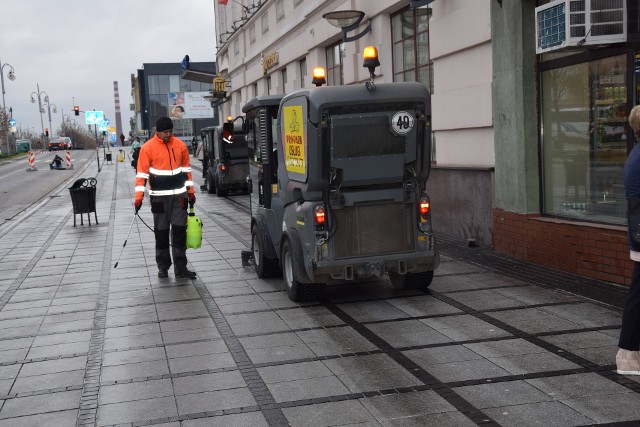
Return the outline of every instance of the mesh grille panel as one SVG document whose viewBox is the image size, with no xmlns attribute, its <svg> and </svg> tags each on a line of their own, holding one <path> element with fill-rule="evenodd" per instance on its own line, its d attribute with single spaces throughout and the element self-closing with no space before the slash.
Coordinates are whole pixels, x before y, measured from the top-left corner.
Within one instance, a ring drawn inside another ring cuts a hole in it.
<svg viewBox="0 0 640 427">
<path fill-rule="evenodd" d="M 415 217 L 412 204 L 384 204 L 386 205 L 349 207 L 334 211 L 337 231 L 333 239 L 335 252 L 335 258 L 342 258 L 412 251 L 415 249 L 415 233 L 414 229 Z"/>
</svg>

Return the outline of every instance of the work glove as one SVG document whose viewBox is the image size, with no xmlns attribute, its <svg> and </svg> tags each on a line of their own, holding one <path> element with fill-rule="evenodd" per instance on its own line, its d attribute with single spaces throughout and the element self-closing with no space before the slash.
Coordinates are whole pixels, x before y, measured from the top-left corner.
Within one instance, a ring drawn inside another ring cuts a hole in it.
<svg viewBox="0 0 640 427">
<path fill-rule="evenodd" d="M 134 203 L 135 209 L 135 213 L 137 214 L 141 207 L 143 201 L 141 197 L 140 199 L 136 199 Z"/>
<path fill-rule="evenodd" d="M 190 208 L 194 208 L 193 207 L 196 201 L 196 198 L 194 193 L 188 193 L 188 197 Z"/>
</svg>

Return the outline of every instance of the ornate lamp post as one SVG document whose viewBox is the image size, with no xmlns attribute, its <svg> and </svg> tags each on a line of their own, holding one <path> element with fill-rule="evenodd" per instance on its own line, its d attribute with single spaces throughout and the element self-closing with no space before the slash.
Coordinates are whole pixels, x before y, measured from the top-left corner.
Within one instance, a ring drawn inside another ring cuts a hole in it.
<svg viewBox="0 0 640 427">
<path fill-rule="evenodd" d="M 53 135 L 52 121 L 51 116 L 51 110 L 53 109 L 54 114 L 57 113 L 57 107 L 55 104 L 48 102 L 50 101 L 45 101 L 46 105 L 47 103 L 48 115 L 49 127 L 50 135 Z"/>
<path fill-rule="evenodd" d="M 4 74 L 4 68 L 9 66 L 9 73 L 8 71 L 7 76 L 11 81 L 15 80 L 15 70 L 10 64 L 6 63 L 3 64 L 0 59 L 0 83 L 2 91 L 2 105 L 5 115 L 6 113 L 5 97 Z M 9 134 L 8 129 L 6 133 L 6 138 L 7 154 L 9 154 L 10 147 L 9 144 Z"/>
<path fill-rule="evenodd" d="M 31 102 L 35 104 L 37 98 L 38 105 L 41 118 L 41 121 L 42 135 L 44 135 L 44 127 L 42 115 L 44 112 L 44 110 L 42 106 L 43 99 L 41 97 L 43 93 L 44 95 L 44 102 L 48 104 L 49 100 L 48 94 L 44 91 L 39 90 L 39 84 L 37 84 L 37 91 L 31 93 Z M 34 97 L 35 94 L 35 99 Z M 43 147 L 44 149 L 44 144 Z"/>
</svg>

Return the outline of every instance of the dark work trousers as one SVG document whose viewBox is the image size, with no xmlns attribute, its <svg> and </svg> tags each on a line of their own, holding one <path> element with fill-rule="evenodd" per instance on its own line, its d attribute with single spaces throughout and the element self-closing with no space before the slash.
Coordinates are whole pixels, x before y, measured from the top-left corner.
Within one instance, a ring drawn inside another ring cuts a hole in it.
<svg viewBox="0 0 640 427">
<path fill-rule="evenodd" d="M 630 288 L 624 307 L 619 343 L 619 348 L 631 351 L 640 351 L 640 262 L 634 262 L 634 266 Z"/>
<path fill-rule="evenodd" d="M 186 194 L 163 196 L 151 196 L 151 204 L 154 221 L 154 228 L 156 244 L 156 261 L 159 270 L 168 270 L 172 264 L 171 255 L 173 256 L 174 272 L 179 273 L 187 270 L 186 245 L 186 228 L 188 199 Z"/>
</svg>

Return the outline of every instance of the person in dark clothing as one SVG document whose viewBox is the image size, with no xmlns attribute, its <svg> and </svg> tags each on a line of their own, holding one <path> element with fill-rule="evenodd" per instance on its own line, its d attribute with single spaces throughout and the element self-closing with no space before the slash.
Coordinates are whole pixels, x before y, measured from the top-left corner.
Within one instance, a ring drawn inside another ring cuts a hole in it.
<svg viewBox="0 0 640 427">
<path fill-rule="evenodd" d="M 636 142 L 629 155 L 624 167 L 624 179 L 625 193 L 628 200 L 628 214 L 630 257 L 634 264 L 631 283 L 623 311 L 622 324 L 619 341 L 619 348 L 616 358 L 617 373 L 625 375 L 640 375 L 640 243 L 633 243 L 639 241 L 632 234 L 637 232 L 637 212 L 640 207 L 640 144 L 637 143 L 637 139 L 640 135 L 640 106 L 636 106 L 631 110 L 628 120 L 636 138 Z"/>
<path fill-rule="evenodd" d="M 58 169 L 62 168 L 62 158 L 56 154 L 54 158 L 50 164 L 50 166 L 56 169 Z"/>
</svg>

